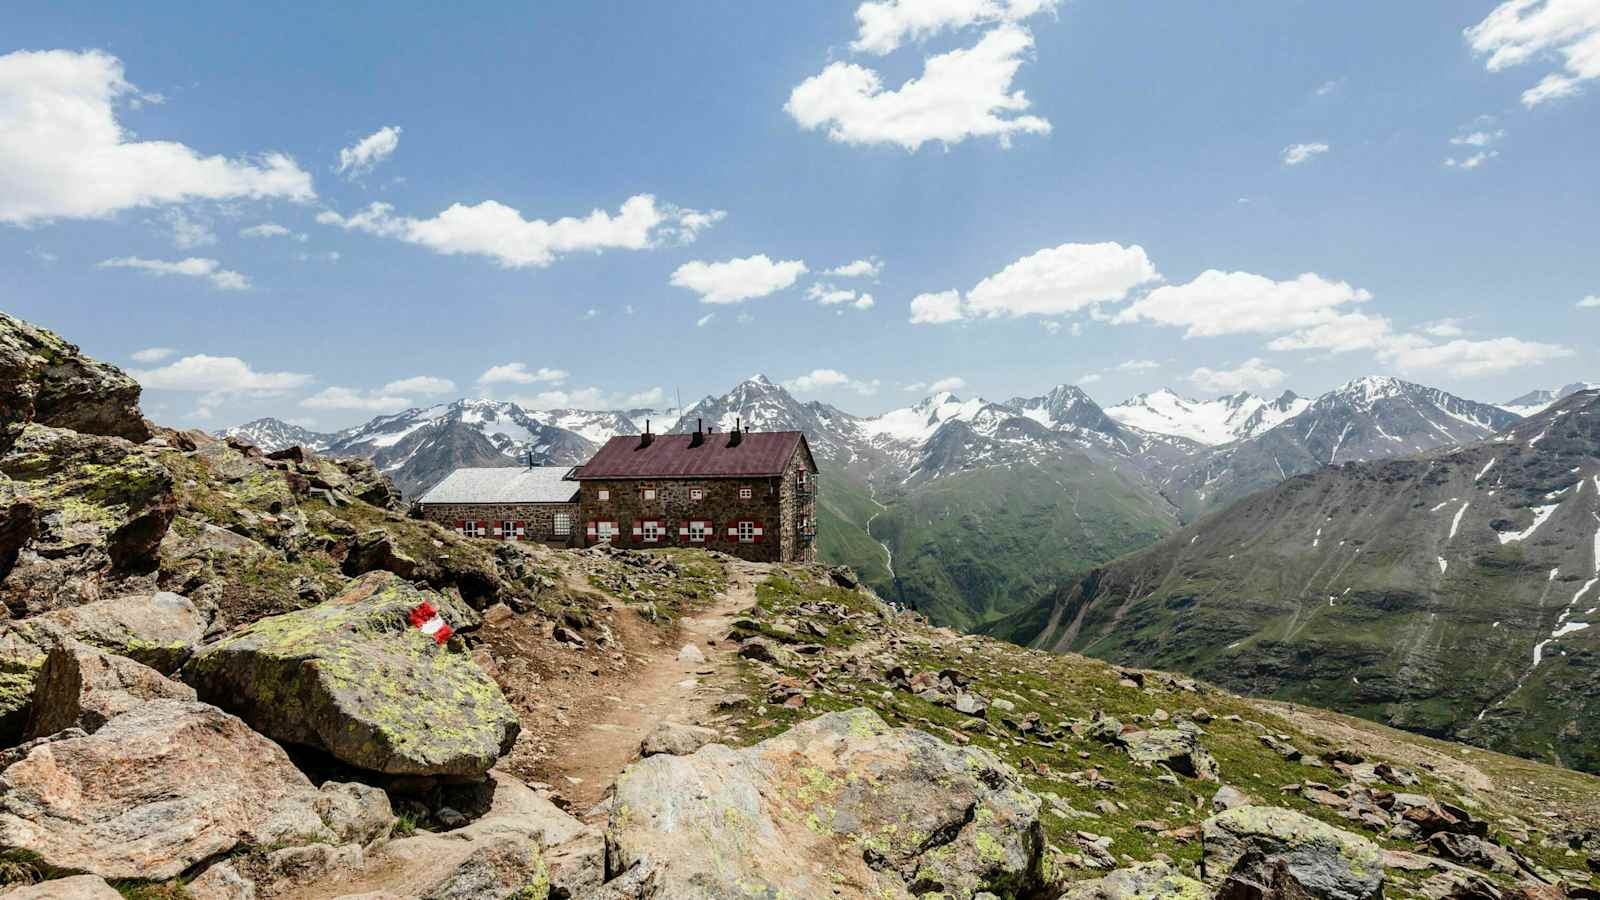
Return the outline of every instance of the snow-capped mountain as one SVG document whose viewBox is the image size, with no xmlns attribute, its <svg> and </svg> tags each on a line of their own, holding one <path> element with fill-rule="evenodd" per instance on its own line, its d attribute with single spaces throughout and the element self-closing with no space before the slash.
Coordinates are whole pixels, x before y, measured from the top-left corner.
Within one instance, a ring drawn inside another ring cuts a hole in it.
<svg viewBox="0 0 1600 900">
<path fill-rule="evenodd" d="M 223 437 L 241 438 L 269 453 L 291 446 L 301 446 L 315 450 L 324 450 L 337 435 L 329 433 L 320 433 L 274 418 L 259 418 L 241 425 L 229 427 L 218 434 Z"/>
<path fill-rule="evenodd" d="M 1500 408 L 1522 416 L 1531 416 L 1543 411 L 1558 401 L 1581 391 L 1600 389 L 1600 383 L 1592 382 L 1575 382 L 1553 390 L 1534 390 L 1504 403 L 1500 404 Z"/>
<path fill-rule="evenodd" d="M 641 433 L 646 420 L 650 420 L 654 431 L 668 430 L 677 419 L 670 412 L 660 413 L 650 410 L 637 410 L 638 417 L 623 411 L 598 411 L 575 409 L 559 409 L 543 411 L 528 411 L 529 418 L 546 426 L 562 429 L 576 434 L 598 447 L 616 435 Z"/>
<path fill-rule="evenodd" d="M 1182 396 L 1170 389 L 1164 388 L 1155 392 L 1139 395 L 1106 409 L 1105 414 L 1116 422 L 1150 432 L 1177 436 L 1212 446 L 1257 436 L 1304 410 L 1312 402 L 1287 390 L 1274 401 L 1246 392 L 1227 395 L 1211 400 L 1198 400 Z"/>
<path fill-rule="evenodd" d="M 1359 378 L 1316 398 L 1296 414 L 1256 436 L 1219 446 L 1180 462 L 1164 486 L 1166 494 L 1191 517 L 1226 504 L 1262 488 L 1327 465 L 1389 458 L 1484 439 L 1514 424 L 1520 417 L 1501 408 L 1467 400 L 1440 390 L 1386 376 Z"/>
</svg>

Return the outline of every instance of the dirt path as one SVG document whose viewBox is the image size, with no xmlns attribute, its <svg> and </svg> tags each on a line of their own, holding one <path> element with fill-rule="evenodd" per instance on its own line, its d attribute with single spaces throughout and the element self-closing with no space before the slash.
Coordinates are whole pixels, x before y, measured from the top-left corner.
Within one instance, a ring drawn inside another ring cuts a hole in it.
<svg viewBox="0 0 1600 900">
<path fill-rule="evenodd" d="M 573 804 L 574 811 L 581 813 L 598 801 L 623 768 L 636 759 L 641 741 L 663 719 L 693 725 L 708 717 L 734 671 L 734 645 L 724 639 L 734 618 L 756 602 L 755 586 L 766 576 L 768 568 L 760 564 L 731 560 L 727 564 L 728 586 L 711 604 L 679 619 L 676 637 L 670 644 L 649 648 L 624 684 L 613 685 L 615 692 L 602 697 L 599 704 L 584 709 L 585 722 L 576 722 L 546 761 L 545 769 L 560 779 L 555 785 Z M 691 646 L 698 650 L 702 660 L 684 650 Z"/>
</svg>

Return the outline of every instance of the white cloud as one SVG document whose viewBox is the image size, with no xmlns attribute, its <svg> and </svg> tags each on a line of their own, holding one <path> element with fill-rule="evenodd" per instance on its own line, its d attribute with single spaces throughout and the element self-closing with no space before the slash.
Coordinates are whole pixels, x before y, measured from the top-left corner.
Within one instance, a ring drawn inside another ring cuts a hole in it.
<svg viewBox="0 0 1600 900">
<path fill-rule="evenodd" d="M 715 313 L 708 313 L 696 320 L 696 327 L 705 327 L 714 319 Z"/>
<path fill-rule="evenodd" d="M 494 366 L 485 371 L 477 380 L 478 385 L 505 384 L 530 384 L 539 383 L 562 384 L 570 375 L 564 370 L 544 367 L 530 371 L 525 363 L 514 362 L 506 364 Z"/>
<path fill-rule="evenodd" d="M 1342 86 L 1344 82 L 1344 78 L 1340 78 L 1323 82 L 1315 91 L 1316 96 L 1322 97 L 1330 95 L 1338 91 Z"/>
<path fill-rule="evenodd" d="M 910 322 L 914 324 L 939 324 L 959 321 L 963 319 L 960 292 L 953 289 L 936 293 L 924 293 L 913 298 L 910 304 L 911 317 Z"/>
<path fill-rule="evenodd" d="M 1205 337 L 1244 333 L 1273 334 L 1306 329 L 1333 322 L 1340 317 L 1346 304 L 1367 302 L 1372 294 L 1342 281 L 1331 281 L 1311 272 L 1284 282 L 1251 273 L 1208 270 L 1186 284 L 1159 286 L 1118 313 L 1112 320 L 1118 323 L 1145 321 L 1186 328 L 1186 337 Z"/>
<path fill-rule="evenodd" d="M 1478 130 L 1450 138 L 1450 144 L 1458 146 L 1485 147 L 1504 137 L 1506 133 L 1504 129 L 1498 129 L 1494 131 Z"/>
<path fill-rule="evenodd" d="M 242 393 L 268 395 L 304 387 L 315 380 L 310 375 L 291 372 L 257 372 L 239 357 L 220 357 L 199 354 L 185 357 L 164 367 L 148 370 L 129 369 L 129 374 L 147 389 L 222 394 Z"/>
<path fill-rule="evenodd" d="M 599 317 L 599 311 L 595 308 L 589 308 L 582 314 L 581 319 L 586 321 Z"/>
<path fill-rule="evenodd" d="M 1588 295 L 1581 300 L 1576 304 L 1577 308 L 1600 308 L 1600 295 Z"/>
<path fill-rule="evenodd" d="M 837 288 L 830 284 L 818 282 L 811 285 L 807 291 L 807 297 L 827 306 L 847 304 L 858 309 L 865 310 L 874 307 L 874 299 L 870 293 Z"/>
<path fill-rule="evenodd" d="M 880 386 L 880 380 L 863 381 L 854 379 L 842 372 L 832 369 L 820 368 L 808 373 L 783 382 L 784 386 L 793 391 L 809 393 L 831 389 L 850 390 L 865 396 L 876 393 Z"/>
<path fill-rule="evenodd" d="M 335 386 L 331 386 L 298 402 L 302 408 L 328 410 L 356 410 L 379 413 L 395 412 L 410 407 L 412 402 L 404 396 L 389 395 L 383 392 L 364 392 L 357 389 Z"/>
<path fill-rule="evenodd" d="M 448 394 L 456 390 L 456 384 L 450 379 L 431 376 L 420 375 L 390 382 L 380 389 L 381 394 L 408 394 L 437 395 Z"/>
<path fill-rule="evenodd" d="M 59 261 L 59 256 L 55 253 L 38 248 L 34 248 L 24 251 L 27 255 L 47 264 L 52 264 Z"/>
<path fill-rule="evenodd" d="M 1103 376 L 1097 373 L 1090 373 L 1082 376 L 1076 380 L 1076 384 L 1080 385 L 1084 385 L 1096 383 L 1102 380 Z"/>
<path fill-rule="evenodd" d="M 1155 360 L 1136 359 L 1126 361 L 1118 365 L 1116 369 L 1120 371 L 1141 371 L 1152 370 L 1161 368 L 1161 364 Z"/>
<path fill-rule="evenodd" d="M 1551 55 L 1558 55 L 1564 59 L 1564 72 L 1552 72 L 1522 94 L 1522 103 L 1530 108 L 1548 101 L 1576 95 L 1582 82 L 1600 77 L 1600 4 L 1592 0 L 1505 0 L 1477 24 L 1465 30 L 1465 37 L 1476 52 L 1489 55 L 1486 64 L 1489 71 L 1496 72 Z"/>
<path fill-rule="evenodd" d="M 964 379 L 960 377 L 948 377 L 934 381 L 927 387 L 930 391 L 935 393 L 946 392 L 953 392 L 961 390 L 966 387 L 966 383 Z"/>
<path fill-rule="evenodd" d="M 1208 392 L 1221 393 L 1235 393 L 1241 391 L 1263 392 L 1281 384 L 1285 378 L 1285 372 L 1268 366 L 1262 358 L 1251 358 L 1232 370 L 1216 370 L 1203 367 L 1195 369 L 1185 380 Z"/>
<path fill-rule="evenodd" d="M 677 268 L 670 277 L 670 284 L 701 294 L 700 302 L 711 304 L 729 304 L 766 296 L 792 286 L 799 277 L 807 272 L 806 264 L 799 260 L 774 261 L 764 254 L 718 262 L 692 261 Z"/>
<path fill-rule="evenodd" d="M 173 242 L 179 249 L 188 249 L 215 244 L 218 239 L 204 218 L 194 217 L 177 207 L 164 211 L 162 218 L 165 225 L 170 228 Z"/>
<path fill-rule="evenodd" d="M 386 126 L 351 146 L 340 150 L 338 172 L 350 178 L 355 178 L 370 172 L 378 165 L 390 157 L 398 147 L 401 128 L 397 126 Z"/>
<path fill-rule="evenodd" d="M 1511 336 L 1484 340 L 1454 340 L 1441 344 L 1431 344 L 1415 338 L 1394 341 L 1378 353 L 1380 357 L 1393 363 L 1403 370 L 1442 370 L 1457 377 L 1470 377 L 1496 374 L 1513 369 L 1573 356 L 1575 351 L 1560 345 L 1526 341 Z"/>
<path fill-rule="evenodd" d="M 647 249 L 667 240 L 689 241 L 719 216 L 658 204 L 653 195 L 638 194 L 625 201 L 615 215 L 597 208 L 583 218 L 565 217 L 552 222 L 540 219 L 526 220 L 519 211 L 496 201 L 485 201 L 473 206 L 456 203 L 429 220 L 395 215 L 391 204 L 375 203 L 348 218 L 330 210 L 317 215 L 317 222 L 417 244 L 446 255 L 464 254 L 486 256 L 505 268 L 546 267 L 562 255 L 578 252 L 598 252 L 608 249 Z"/>
<path fill-rule="evenodd" d="M 876 279 L 882 273 L 883 263 L 876 257 L 854 260 L 844 265 L 825 270 L 822 274 L 837 277 L 862 277 Z"/>
<path fill-rule="evenodd" d="M 1391 337 L 1391 323 L 1385 317 L 1357 312 L 1351 312 L 1339 315 L 1325 322 L 1278 337 L 1268 343 L 1268 349 L 1275 351 L 1318 350 L 1336 354 L 1382 346 Z"/>
<path fill-rule="evenodd" d="M 983 279 L 961 299 L 955 291 L 920 295 L 912 301 L 912 323 L 942 323 L 984 317 L 1060 316 L 1126 298 L 1134 288 L 1161 278 L 1142 247 L 1105 242 L 1093 244 L 1068 243 L 1042 250 L 1013 262 L 997 273 Z"/>
<path fill-rule="evenodd" d="M 1499 156 L 1499 152 L 1494 150 L 1478 152 L 1462 159 L 1451 157 L 1446 159 L 1444 164 L 1448 167 L 1464 170 L 1473 170 L 1489 160 Z"/>
<path fill-rule="evenodd" d="M 596 387 L 577 388 L 568 390 L 551 390 L 528 396 L 512 396 L 510 400 L 525 408 L 539 410 L 578 408 L 595 410 L 653 408 L 663 403 L 666 397 L 664 389 L 658 386 L 628 394 L 609 394 Z"/>
<path fill-rule="evenodd" d="M 176 350 L 164 347 L 153 347 L 140 350 L 130 354 L 130 358 L 137 362 L 148 365 L 158 363 L 176 354 Z"/>
<path fill-rule="evenodd" d="M 290 237 L 299 242 L 305 242 L 309 237 L 304 233 L 297 233 L 286 227 L 276 223 L 267 222 L 241 229 L 239 233 L 241 237 L 254 238 Z"/>
<path fill-rule="evenodd" d="M 854 308 L 862 310 L 871 309 L 875 304 L 873 296 L 868 293 L 863 293 L 851 304 Z"/>
<path fill-rule="evenodd" d="M 277 197 L 303 201 L 315 198 L 311 177 L 284 154 L 272 153 L 250 160 L 201 155 L 184 144 L 170 141 L 133 141 L 117 121 L 115 103 L 138 93 L 125 79 L 121 61 L 101 51 L 15 51 L 0 57 L 0 222 L 25 224 L 56 219 L 108 217 L 121 210 L 197 200 Z"/>
<path fill-rule="evenodd" d="M 1466 332 L 1462 325 L 1462 320 L 1458 318 L 1447 318 L 1424 324 L 1420 330 L 1424 333 L 1433 337 L 1446 338 L 1452 338 L 1464 336 Z"/>
<path fill-rule="evenodd" d="M 1038 13 L 1055 10 L 1060 0 L 939 0 L 933 3 L 922 0 L 871 0 L 860 5 L 855 14 L 859 27 L 858 39 L 851 45 L 855 51 L 883 55 L 894 51 L 906 40 L 923 41 L 945 30 L 957 30 L 975 25 L 1002 22 L 1019 22 Z"/>
<path fill-rule="evenodd" d="M 1003 24 L 984 35 L 975 46 L 927 58 L 920 78 L 911 79 L 895 90 L 885 90 L 880 73 L 856 64 L 835 62 L 794 88 L 784 108 L 804 130 L 826 129 L 831 140 L 856 145 L 895 144 L 914 152 L 924 143 L 937 141 L 949 146 L 973 137 L 994 136 L 1007 148 L 1013 134 L 1047 134 L 1052 128 L 1047 120 L 1034 115 L 1018 115 L 1031 106 L 1022 91 L 1011 91 L 1013 79 L 1033 41 L 1026 28 Z"/>
<path fill-rule="evenodd" d="M 214 259 L 192 257 L 175 261 L 154 260 L 135 257 L 119 257 L 102 261 L 97 266 L 103 268 L 131 268 L 158 276 L 175 275 L 208 279 L 217 289 L 238 291 L 247 290 L 250 286 L 248 278 L 239 272 L 223 269 L 218 261 Z"/>
<path fill-rule="evenodd" d="M 1317 156 L 1329 152 L 1330 146 L 1326 143 L 1315 142 L 1289 145 L 1282 150 L 1282 160 L 1284 165 L 1293 166 L 1301 164 Z"/>
</svg>

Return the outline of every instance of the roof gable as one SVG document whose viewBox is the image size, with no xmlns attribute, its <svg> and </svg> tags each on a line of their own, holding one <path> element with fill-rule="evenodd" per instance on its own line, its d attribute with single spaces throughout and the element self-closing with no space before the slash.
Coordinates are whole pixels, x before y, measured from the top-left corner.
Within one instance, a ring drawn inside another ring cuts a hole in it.
<svg viewBox="0 0 1600 900">
<path fill-rule="evenodd" d="M 769 477 L 781 475 L 798 448 L 805 446 L 804 436 L 799 432 L 743 432 L 737 445 L 729 446 L 732 432 L 708 432 L 699 446 L 693 446 L 694 434 L 657 434 L 643 447 L 639 435 L 613 437 L 573 477 L 582 480 L 604 479 L 667 478 Z"/>
</svg>

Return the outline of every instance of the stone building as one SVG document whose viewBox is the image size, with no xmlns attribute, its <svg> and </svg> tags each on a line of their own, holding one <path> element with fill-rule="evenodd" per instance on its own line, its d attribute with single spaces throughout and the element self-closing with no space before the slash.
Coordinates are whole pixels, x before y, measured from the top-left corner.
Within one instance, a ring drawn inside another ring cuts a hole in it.
<svg viewBox="0 0 1600 900">
<path fill-rule="evenodd" d="M 421 516 L 449 527 L 466 536 L 535 541 L 564 546 L 578 546 L 580 541 L 579 485 L 568 478 L 573 470 L 571 466 L 458 468 L 422 496 L 418 502 Z"/>
<path fill-rule="evenodd" d="M 804 435 L 798 432 L 706 432 L 698 428 L 691 434 L 616 436 L 569 476 L 578 482 L 585 545 L 607 540 L 618 546 L 639 549 L 668 546 L 707 547 L 755 561 L 811 561 L 815 559 L 817 467 Z"/>
</svg>

